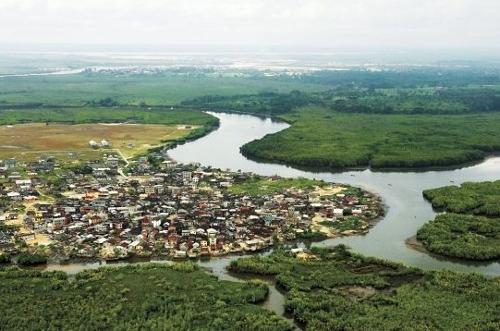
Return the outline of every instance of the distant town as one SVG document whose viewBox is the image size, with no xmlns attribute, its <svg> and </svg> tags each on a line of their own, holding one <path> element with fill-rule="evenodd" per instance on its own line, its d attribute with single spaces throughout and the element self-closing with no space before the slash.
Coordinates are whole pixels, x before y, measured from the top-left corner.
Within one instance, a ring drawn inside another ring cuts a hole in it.
<svg viewBox="0 0 500 331">
<path fill-rule="evenodd" d="M 258 251 L 282 242 L 304 239 L 331 237 L 364 233 L 383 212 L 379 198 L 373 194 L 348 186 L 306 180 L 310 185 L 294 187 L 294 180 L 287 180 L 277 177 L 262 177 L 249 173 L 225 171 L 195 164 L 179 164 L 169 158 L 166 149 L 161 149 L 129 162 L 111 150 L 99 160 L 76 164 L 62 163 L 50 156 L 40 158 L 35 162 L 18 162 L 14 159 L 0 160 L 0 251 L 11 256 L 24 252 L 43 255 L 56 262 L 79 258 L 113 260 L 136 256 L 144 257 L 157 256 L 180 259 Z M 290 182 L 289 187 L 279 187 L 264 194 L 255 195 L 233 189 L 250 182 L 261 187 L 271 186 L 281 181 Z M 111 141 L 88 142 L 94 148 L 111 146 Z"/>
</svg>

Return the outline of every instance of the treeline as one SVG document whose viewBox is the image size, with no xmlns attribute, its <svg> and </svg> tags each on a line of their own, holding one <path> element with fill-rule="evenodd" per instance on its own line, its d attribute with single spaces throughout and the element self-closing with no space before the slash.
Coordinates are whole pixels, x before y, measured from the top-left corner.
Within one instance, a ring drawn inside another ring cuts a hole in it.
<svg viewBox="0 0 500 331">
<path fill-rule="evenodd" d="M 19 254 L 16 259 L 18 265 L 26 266 L 30 266 L 42 264 L 46 264 L 48 259 L 47 256 L 40 254 L 34 253 L 24 252 L 20 254 Z"/>
<path fill-rule="evenodd" d="M 86 105 L 88 106 L 95 107 L 115 107 L 120 106 L 120 103 L 116 100 L 110 97 L 107 97 L 102 99 L 89 101 Z"/>
<path fill-rule="evenodd" d="M 301 107 L 314 105 L 328 108 L 335 112 L 346 113 L 393 114 L 460 114 L 496 112 L 500 111 L 500 90 L 493 88 L 429 88 L 406 89 L 400 88 L 379 90 L 371 89 L 348 88 L 344 86 L 321 92 L 307 93 L 296 91 L 288 93 L 281 93 L 267 92 L 251 95 L 217 96 L 206 96 L 184 101 L 182 105 L 191 107 L 238 112 L 272 115 L 286 114 Z"/>
<path fill-rule="evenodd" d="M 447 213 L 438 216 L 433 220 L 425 224 L 417 231 L 417 239 L 431 252 L 447 256 L 476 260 L 488 260 L 500 258 L 500 218 L 488 218 L 480 216 Z"/>
<path fill-rule="evenodd" d="M 341 114 L 322 107 L 306 107 L 280 117 L 291 123 L 291 127 L 277 133 L 267 135 L 261 139 L 250 142 L 241 147 L 241 152 L 246 156 L 256 160 L 261 160 L 303 167 L 338 169 L 362 167 L 380 168 L 416 168 L 453 166 L 481 160 L 489 154 L 500 150 L 500 113 L 494 113 L 475 115 L 437 115 L 433 116 L 409 115 Z"/>
<path fill-rule="evenodd" d="M 494 88 L 424 88 L 422 89 L 400 89 L 378 90 L 334 90 L 327 92 L 321 94 L 323 104 L 329 106 L 332 110 L 344 113 L 402 114 L 460 114 L 473 113 L 496 112 L 500 111 L 500 92 Z"/>
<path fill-rule="evenodd" d="M 268 256 L 259 256 L 239 259 L 232 262 L 230 267 L 231 271 L 244 274 L 258 274 L 272 276 L 280 287 L 286 292 L 286 311 L 308 330 L 496 330 L 500 325 L 498 319 L 498 303 L 500 299 L 500 285 L 498 280 L 493 280 L 474 274 L 460 274 L 449 271 L 429 272 L 405 267 L 401 265 L 366 257 L 351 253 L 342 245 L 332 249 L 313 248 L 310 254 L 296 258 L 285 251 L 278 251 Z"/>
<path fill-rule="evenodd" d="M 171 266 L 155 264 L 147 264 L 139 266 L 111 267 L 78 273 L 72 280 L 63 272 L 44 272 L 15 269 L 0 269 L 0 329 L 9 330 L 244 330 L 291 330 L 289 323 L 276 315 L 256 305 L 267 297 L 268 289 L 265 284 L 257 282 L 238 283 L 218 280 L 191 264 L 175 264 Z"/>
<path fill-rule="evenodd" d="M 222 110 L 234 112 L 252 113 L 257 114 L 275 115 L 287 113 L 297 108 L 311 104 L 317 104 L 321 100 L 315 95 L 302 92 L 295 90 L 289 93 L 262 92 L 254 95 L 245 95 L 223 96 L 218 95 L 210 96 L 204 96 L 185 101 L 181 103 L 182 105 L 197 108 L 201 108 L 215 110 Z"/>
<path fill-rule="evenodd" d="M 398 88 L 403 87 L 407 88 L 422 87 L 455 87 L 466 86 L 471 84 L 478 85 L 491 85 L 500 84 L 500 71 L 496 68 L 463 68 L 461 69 L 440 67 L 442 68 L 413 69 L 409 68 L 400 70 L 384 70 L 376 71 L 360 69 L 330 71 L 326 70 L 300 76 L 295 78 L 305 83 L 310 83 L 334 86 L 343 86 L 363 88 Z M 279 79 L 284 80 L 290 79 L 285 76 L 279 76 Z"/>
<path fill-rule="evenodd" d="M 83 123 L 99 123 L 103 122 L 107 123 L 128 122 L 146 124 L 158 124 L 173 125 L 178 124 L 205 125 L 210 126 L 217 125 L 218 120 L 212 116 L 199 111 L 185 109 L 179 110 L 154 109 L 148 110 L 137 108 L 122 108 L 118 109 L 108 108 L 80 107 L 82 108 L 28 109 L 21 109 L 14 111 L 0 110 L 0 125 L 27 123 L 49 123 L 53 122 L 60 123 L 76 124 Z"/>
</svg>

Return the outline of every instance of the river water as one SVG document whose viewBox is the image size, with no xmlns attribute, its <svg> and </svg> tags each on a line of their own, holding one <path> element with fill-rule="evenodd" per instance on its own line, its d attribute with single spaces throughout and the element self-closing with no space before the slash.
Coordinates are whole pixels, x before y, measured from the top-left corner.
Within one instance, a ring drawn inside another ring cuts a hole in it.
<svg viewBox="0 0 500 331">
<path fill-rule="evenodd" d="M 500 157 L 490 158 L 479 164 L 459 169 L 421 172 L 409 171 L 380 172 L 368 169 L 335 173 L 329 172 L 306 171 L 283 165 L 255 162 L 244 157 L 239 150 L 240 146 L 250 141 L 287 128 L 288 124 L 250 115 L 219 113 L 209 113 L 219 118 L 220 122 L 219 129 L 200 139 L 177 147 L 169 152 L 170 157 L 182 163 L 198 162 L 202 164 L 224 169 L 248 171 L 263 175 L 278 175 L 284 177 L 305 177 L 355 185 L 379 194 L 388 208 L 386 216 L 365 235 L 332 239 L 319 243 L 319 245 L 326 246 L 342 243 L 351 247 L 354 251 L 367 255 L 391 260 L 426 269 L 438 269 L 445 268 L 467 272 L 474 272 L 490 275 L 500 275 L 500 264 L 496 262 L 468 262 L 432 256 L 407 247 L 405 240 L 414 235 L 420 226 L 436 216 L 431 206 L 422 196 L 422 190 L 448 185 L 457 185 L 467 181 L 479 181 L 500 179 Z"/>
</svg>

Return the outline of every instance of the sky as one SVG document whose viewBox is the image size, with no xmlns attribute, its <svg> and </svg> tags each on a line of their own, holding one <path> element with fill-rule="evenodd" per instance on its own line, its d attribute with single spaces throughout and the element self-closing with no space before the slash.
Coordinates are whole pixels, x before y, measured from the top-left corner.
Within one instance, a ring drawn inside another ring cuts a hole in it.
<svg viewBox="0 0 500 331">
<path fill-rule="evenodd" d="M 66 44 L 145 45 L 165 46 L 172 45 L 214 45 L 287 47 L 305 50 L 310 49 L 478 49 L 486 51 L 500 48 L 500 0 L 0 0 L 0 43 L 21 45 L 34 44 Z"/>
</svg>

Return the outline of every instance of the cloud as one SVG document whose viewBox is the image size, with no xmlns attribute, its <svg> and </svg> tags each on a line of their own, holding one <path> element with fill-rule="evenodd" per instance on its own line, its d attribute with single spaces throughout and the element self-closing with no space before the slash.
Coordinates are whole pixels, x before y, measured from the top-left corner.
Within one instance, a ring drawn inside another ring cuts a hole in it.
<svg viewBox="0 0 500 331">
<path fill-rule="evenodd" d="M 500 43 L 500 1 L 495 0 L 272 0 L 67 0 L 0 0 L 0 42 L 78 43 L 147 44 L 220 44 L 288 45 L 335 47 L 449 47 L 488 47 Z"/>
</svg>

